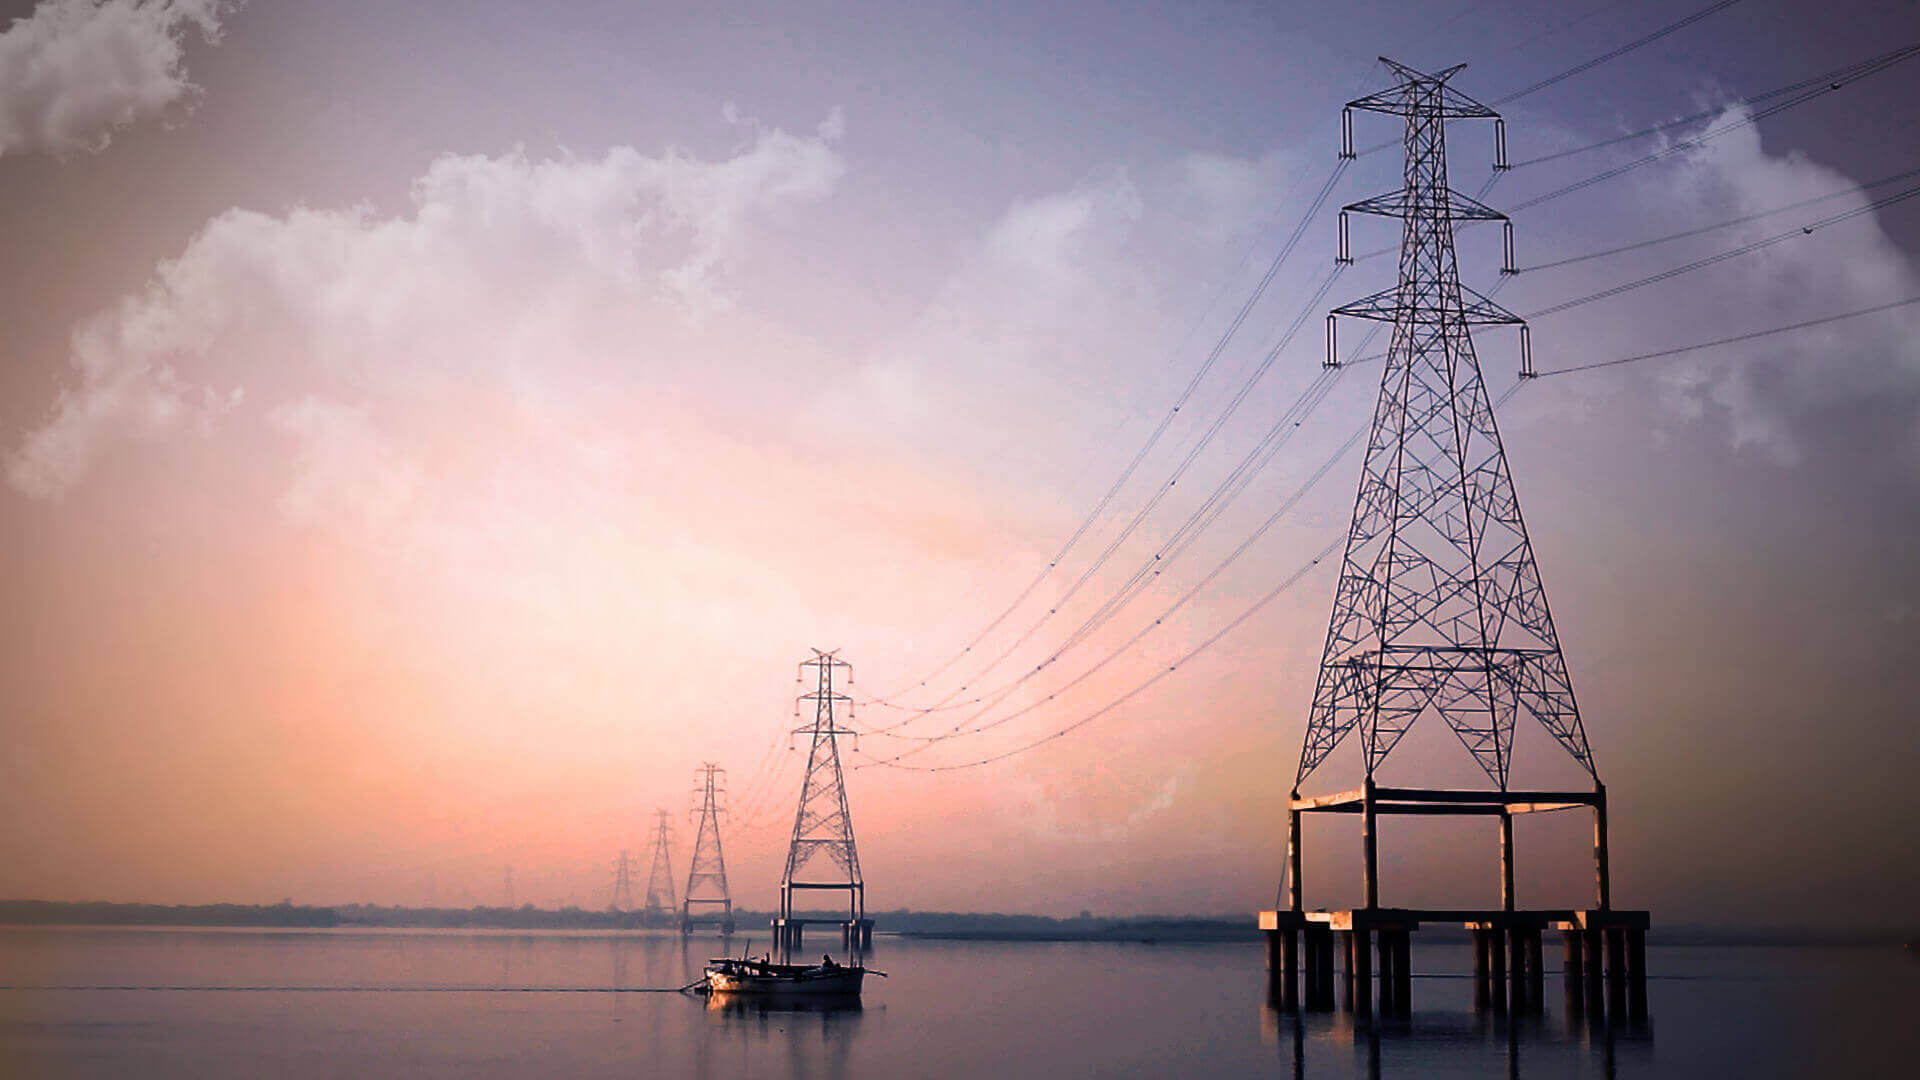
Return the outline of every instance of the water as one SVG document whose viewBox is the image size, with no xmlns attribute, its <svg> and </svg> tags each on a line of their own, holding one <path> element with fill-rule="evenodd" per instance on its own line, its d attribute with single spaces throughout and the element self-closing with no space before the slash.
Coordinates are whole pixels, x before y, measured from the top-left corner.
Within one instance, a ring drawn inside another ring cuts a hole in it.
<svg viewBox="0 0 1920 1080">
<path fill-rule="evenodd" d="M 678 994 L 632 992 L 690 983 L 719 941 L 640 934 L 26 929 L 0 932 L 0 1076 L 36 1077 L 448 1077 L 567 1076 L 810 1077 L 1307 1076 L 1451 1077 L 1912 1076 L 1920 1059 L 1920 963 L 1898 949 L 1649 948 L 1649 1023 L 1617 1030 L 1567 1019 L 1551 970 L 1546 1014 L 1513 1023 L 1474 1013 L 1465 946 L 1415 946 L 1414 1018 L 1360 1025 L 1344 1014 L 1283 1015 L 1265 1006 L 1262 948 L 1255 942 L 1196 945 L 967 943 L 879 939 L 869 963 L 891 975 L 870 980 L 862 1007 L 835 1011 L 794 1011 L 712 1003 Z"/>
</svg>

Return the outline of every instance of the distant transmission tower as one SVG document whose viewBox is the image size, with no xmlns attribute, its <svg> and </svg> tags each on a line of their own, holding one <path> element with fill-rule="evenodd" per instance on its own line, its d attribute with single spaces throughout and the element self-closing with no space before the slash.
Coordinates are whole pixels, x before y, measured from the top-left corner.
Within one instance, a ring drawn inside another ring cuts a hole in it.
<svg viewBox="0 0 1920 1080">
<path fill-rule="evenodd" d="M 634 907 L 632 884 L 632 861 L 629 851 L 621 850 L 616 865 L 615 883 L 609 911 L 620 913 L 631 911 Z"/>
<path fill-rule="evenodd" d="M 665 925 L 671 917 L 671 913 L 679 906 L 675 898 L 670 856 L 671 830 L 671 816 L 667 810 L 658 810 L 657 815 L 657 836 L 645 899 L 643 921 L 648 925 Z"/>
<path fill-rule="evenodd" d="M 794 919 L 794 893 L 799 890 L 845 890 L 848 895 L 848 928 L 865 927 L 864 890 L 836 738 L 853 731 L 836 726 L 835 705 L 850 702 L 850 698 L 834 689 L 835 671 L 850 672 L 850 665 L 832 652 L 815 651 L 813 657 L 800 665 L 803 682 L 808 669 L 813 671 L 815 688 L 797 700 L 814 704 L 813 723 L 795 729 L 794 734 L 811 734 L 809 755 L 781 885 L 781 909 L 776 931 L 786 945 L 798 944 L 801 925 Z"/>
<path fill-rule="evenodd" d="M 696 770 L 696 796 L 700 799 L 698 832 L 683 900 L 681 924 L 683 932 L 692 930 L 694 905 L 719 906 L 722 910 L 722 928 L 724 933 L 732 933 L 734 926 L 718 817 L 725 811 L 718 805 L 725 789 L 720 785 L 726 771 L 710 761 Z"/>
</svg>

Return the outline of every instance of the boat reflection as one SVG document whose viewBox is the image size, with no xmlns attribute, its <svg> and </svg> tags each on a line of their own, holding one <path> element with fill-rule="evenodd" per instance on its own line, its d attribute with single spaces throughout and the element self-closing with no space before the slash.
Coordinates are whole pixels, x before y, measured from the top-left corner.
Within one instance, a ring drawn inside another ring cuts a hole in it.
<svg viewBox="0 0 1920 1080">
<path fill-rule="evenodd" d="M 859 1014 L 864 1010 L 861 1000 L 857 995 L 822 995 L 816 996 L 796 995 L 778 996 L 717 992 L 706 995 L 706 1010 L 711 1015 L 763 1018 L 774 1015 L 802 1013 Z"/>
</svg>

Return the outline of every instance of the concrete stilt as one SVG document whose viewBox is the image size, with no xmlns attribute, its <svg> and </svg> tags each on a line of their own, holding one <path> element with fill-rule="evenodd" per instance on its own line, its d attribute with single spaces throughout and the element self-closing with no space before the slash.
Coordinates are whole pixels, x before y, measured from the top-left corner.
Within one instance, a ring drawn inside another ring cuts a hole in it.
<svg viewBox="0 0 1920 1080">
<path fill-rule="evenodd" d="M 1472 929 L 1474 956 L 1474 984 L 1476 1008 L 1484 1009 L 1489 1005 L 1491 994 L 1491 959 L 1490 932 L 1483 929 Z"/>
<path fill-rule="evenodd" d="M 1321 987 L 1322 1007 L 1331 1010 L 1335 1005 L 1335 941 L 1331 930 L 1321 933 L 1321 945 L 1318 963 L 1318 976 Z"/>
<path fill-rule="evenodd" d="M 1284 1007 L 1290 1011 L 1297 1010 L 1299 1006 L 1299 996 L 1297 980 L 1298 959 L 1298 932 L 1289 929 L 1279 933 L 1282 938 L 1282 958 L 1283 982 L 1281 999 Z"/>
<path fill-rule="evenodd" d="M 1538 926 L 1527 928 L 1525 937 L 1527 954 L 1528 995 L 1533 1009 L 1539 1012 L 1544 1006 L 1544 974 L 1542 932 Z"/>
<path fill-rule="evenodd" d="M 1607 960 L 1608 1009 L 1610 1016 L 1624 1016 L 1626 1005 L 1626 933 L 1624 929 L 1610 927 L 1605 930 Z"/>
<path fill-rule="evenodd" d="M 1512 1013 L 1523 1014 L 1532 1011 L 1531 976 L 1528 967 L 1529 958 L 1524 928 L 1513 927 L 1505 931 L 1509 946 L 1510 966 L 1509 989 Z"/>
<path fill-rule="evenodd" d="M 1394 996 L 1400 1015 L 1409 1015 L 1411 1011 L 1410 931 L 1403 930 L 1395 932 L 1392 936 L 1395 957 L 1393 962 L 1395 983 Z"/>
<path fill-rule="evenodd" d="M 1604 1014 L 1602 987 L 1604 964 L 1602 933 L 1599 929 L 1590 928 L 1581 932 L 1584 960 L 1585 994 L 1588 1010 L 1596 1014 Z"/>
<path fill-rule="evenodd" d="M 1505 934 L 1499 930 L 1488 930 L 1487 937 L 1489 948 L 1489 979 L 1490 999 L 1496 1012 L 1505 1013 L 1507 1006 L 1507 967 Z"/>
<path fill-rule="evenodd" d="M 1583 962 L 1584 954 L 1580 932 L 1576 930 L 1566 930 L 1562 932 L 1563 938 L 1563 977 L 1567 1010 L 1570 1015 L 1581 1015 L 1584 1010 L 1584 989 Z"/>
<path fill-rule="evenodd" d="M 1395 971 L 1396 954 L 1394 950 L 1392 930 L 1381 930 L 1376 935 L 1378 955 L 1376 969 L 1378 974 L 1379 994 L 1379 1012 L 1384 1016 L 1398 1015 L 1398 1004 L 1395 993 L 1397 986 Z"/>
<path fill-rule="evenodd" d="M 1631 929 L 1626 932 L 1627 946 L 1629 1014 L 1632 1019 L 1646 1019 L 1647 1009 L 1645 930 Z"/>
<path fill-rule="evenodd" d="M 1351 946 L 1349 956 L 1352 965 L 1351 980 L 1354 991 L 1352 1006 L 1357 1013 L 1370 1014 L 1373 1008 L 1374 982 L 1372 977 L 1373 939 L 1375 935 L 1368 930 L 1358 929 L 1350 933 Z"/>
</svg>

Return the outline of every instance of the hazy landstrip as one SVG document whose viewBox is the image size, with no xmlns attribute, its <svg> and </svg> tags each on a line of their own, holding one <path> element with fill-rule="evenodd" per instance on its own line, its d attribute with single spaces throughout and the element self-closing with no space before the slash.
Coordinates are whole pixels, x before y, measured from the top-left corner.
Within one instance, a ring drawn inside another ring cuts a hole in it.
<svg viewBox="0 0 1920 1080">
<path fill-rule="evenodd" d="M 415 907 L 357 904 L 335 906 L 219 904 L 196 905 L 0 900 L 0 926 L 31 927 L 88 926 L 318 929 L 426 929 L 620 931 L 669 928 L 670 923 L 650 922 L 645 914 L 565 907 Z M 898 911 L 872 913 L 877 933 L 931 940 L 1034 942 L 1092 941 L 1158 943 L 1258 940 L 1252 915 L 1101 917 L 1088 913 L 1066 918 L 1030 914 Z M 1920 929 L 1748 927 L 1678 924 L 1654 929 L 1652 940 L 1666 946 L 1918 946 Z M 737 908 L 734 913 L 738 936 L 749 938 L 765 928 L 774 913 Z M 1435 926 L 1422 930 L 1429 940 L 1468 940 L 1468 934 L 1456 927 Z M 800 912 L 798 917 L 828 924 L 844 916 L 831 912 Z M 830 941 L 832 928 L 822 925 L 815 933 Z M 709 934 L 718 928 L 702 923 L 698 931 Z"/>
</svg>

